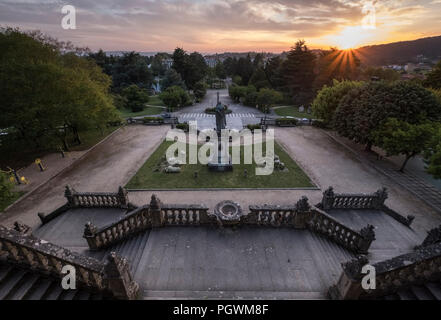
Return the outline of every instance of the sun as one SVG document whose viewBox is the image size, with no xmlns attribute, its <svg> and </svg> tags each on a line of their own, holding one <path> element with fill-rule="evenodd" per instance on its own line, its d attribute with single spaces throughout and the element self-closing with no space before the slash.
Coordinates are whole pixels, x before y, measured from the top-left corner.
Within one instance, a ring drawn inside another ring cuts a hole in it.
<svg viewBox="0 0 441 320">
<path fill-rule="evenodd" d="M 368 39 L 372 37 L 372 33 L 367 29 L 360 26 L 348 26 L 341 31 L 338 35 L 330 36 L 330 40 L 341 49 L 346 50 L 355 48 L 363 45 Z"/>
</svg>

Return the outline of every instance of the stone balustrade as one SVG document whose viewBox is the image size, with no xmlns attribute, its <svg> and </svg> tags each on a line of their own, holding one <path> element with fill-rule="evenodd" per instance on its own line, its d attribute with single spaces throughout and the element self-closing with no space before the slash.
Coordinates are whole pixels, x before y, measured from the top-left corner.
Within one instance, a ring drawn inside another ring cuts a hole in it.
<svg viewBox="0 0 441 320">
<path fill-rule="evenodd" d="M 421 285 L 433 281 L 439 281 L 441 278 L 441 243 L 437 243 L 426 247 L 421 247 L 413 252 L 396 257 L 392 259 L 374 264 L 376 274 L 375 281 L 376 288 L 371 290 L 364 290 L 361 285 L 362 277 L 365 276 L 361 272 L 363 266 L 369 263 L 368 259 L 364 256 L 359 257 L 342 265 L 343 271 L 336 285 L 332 286 L 329 290 L 328 295 L 333 299 L 345 300 L 368 299 L 373 299 L 395 293 L 400 290 L 415 285 Z"/>
<path fill-rule="evenodd" d="M 21 265 L 26 267 L 61 279 L 65 275 L 62 272 L 63 267 L 67 265 L 74 267 L 76 271 L 76 281 L 78 286 L 87 287 L 110 295 L 118 299 L 133 299 L 137 298 L 138 286 L 133 280 L 130 274 L 128 264 L 126 260 L 120 258 L 113 253 L 109 257 L 106 264 L 94 259 L 76 253 L 56 245 L 29 235 L 24 225 L 20 224 L 16 224 L 17 231 L 0 226 L 0 257 L 10 263 Z M 112 270 L 111 274 L 108 270 Z"/>
<path fill-rule="evenodd" d="M 228 212 L 214 214 L 210 214 L 207 207 L 199 205 L 183 205 L 163 204 L 154 194 L 149 205 L 136 209 L 118 221 L 99 229 L 89 222 L 85 226 L 84 236 L 91 250 L 98 250 L 109 246 L 138 233 L 153 228 L 171 226 L 228 225 L 241 225 L 239 224 L 278 227 L 290 227 L 300 229 L 309 229 L 325 236 L 349 250 L 359 253 L 366 253 L 370 246 L 375 237 L 373 227 L 369 226 L 357 232 L 347 227 L 319 209 L 309 205 L 308 200 L 305 196 L 293 206 L 273 206 L 269 205 L 257 206 L 249 206 L 250 213 L 231 217 Z M 226 207 L 232 209 L 234 202 L 224 201 Z"/>
<path fill-rule="evenodd" d="M 109 225 L 99 229 L 90 222 L 86 224 L 83 237 L 86 239 L 91 250 L 96 250 L 107 247 L 138 233 L 156 227 L 160 227 L 174 225 L 197 225 L 211 223 L 215 223 L 215 218 L 208 216 L 208 208 L 198 205 L 163 205 L 157 197 L 153 194 L 150 204 L 136 209 L 125 216 L 118 221 Z"/>
<path fill-rule="evenodd" d="M 124 188 L 120 187 L 117 193 L 80 193 L 76 191 L 68 186 L 67 185 L 65 191 L 65 195 L 69 207 L 72 208 L 84 207 L 85 208 L 128 208 L 129 204 L 128 195 L 127 191 Z"/>
<path fill-rule="evenodd" d="M 144 206 L 136 209 L 118 221 L 109 225 L 99 229 L 90 222 L 86 224 L 83 237 L 86 239 L 91 250 L 96 250 L 107 247 L 147 229 L 152 228 L 152 218 L 149 212 L 149 206 Z"/>
<path fill-rule="evenodd" d="M 296 205 L 292 206 L 265 205 L 261 206 L 249 206 L 250 213 L 242 219 L 245 224 L 252 224 L 264 226 L 282 227 L 280 226 L 292 227 L 300 229 L 306 229 L 306 223 L 309 217 L 310 206 L 309 206 L 307 197 L 304 197 L 298 201 Z"/>
<path fill-rule="evenodd" d="M 331 186 L 323 194 L 323 198 L 321 204 L 322 210 L 343 209 L 381 209 L 381 207 L 384 203 L 388 196 L 386 188 L 381 189 L 376 192 L 372 194 L 336 194 Z"/>
<path fill-rule="evenodd" d="M 324 235 L 329 239 L 339 244 L 343 247 L 351 251 L 358 253 L 367 253 L 368 250 L 371 244 L 375 239 L 374 227 L 369 225 L 358 232 L 351 229 L 338 221 L 323 211 L 317 208 L 312 208 L 307 223 L 308 229 L 314 232 Z"/>
<path fill-rule="evenodd" d="M 163 225 L 193 225 L 210 224 L 216 221 L 208 213 L 208 208 L 198 205 L 166 205 L 161 208 L 161 219 Z"/>
</svg>

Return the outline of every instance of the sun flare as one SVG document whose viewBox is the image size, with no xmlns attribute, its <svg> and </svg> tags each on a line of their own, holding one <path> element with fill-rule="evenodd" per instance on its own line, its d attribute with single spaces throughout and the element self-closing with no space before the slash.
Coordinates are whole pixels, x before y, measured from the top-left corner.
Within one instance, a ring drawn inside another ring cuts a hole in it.
<svg viewBox="0 0 441 320">
<path fill-rule="evenodd" d="M 360 26 L 349 26 L 344 29 L 337 35 L 331 37 L 331 41 L 337 45 L 341 49 L 345 50 L 355 48 L 363 45 L 366 41 L 372 37 L 372 30 L 367 29 Z"/>
</svg>

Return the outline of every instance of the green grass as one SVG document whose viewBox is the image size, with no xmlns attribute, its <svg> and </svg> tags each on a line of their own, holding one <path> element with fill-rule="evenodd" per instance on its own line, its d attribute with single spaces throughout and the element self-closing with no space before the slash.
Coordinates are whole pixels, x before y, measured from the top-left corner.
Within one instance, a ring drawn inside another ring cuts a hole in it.
<svg viewBox="0 0 441 320">
<path fill-rule="evenodd" d="M 274 171 L 270 176 L 259 176 L 255 175 L 255 164 L 249 165 L 234 165 L 233 172 L 211 172 L 206 165 L 199 164 L 195 165 L 186 164 L 181 167 L 181 173 L 172 174 L 172 173 L 167 174 L 157 170 L 158 166 L 160 165 L 168 147 L 173 143 L 171 142 L 163 142 L 126 186 L 129 189 L 177 189 L 190 188 L 195 189 L 218 188 L 294 188 L 315 187 L 308 177 L 288 154 L 276 143 L 275 146 L 275 152 L 285 164 L 289 170 L 288 172 Z M 246 168 L 248 172 L 248 176 L 246 179 L 243 172 Z M 194 172 L 198 172 L 198 177 L 194 179 Z"/>
<path fill-rule="evenodd" d="M 165 105 L 161 99 L 160 99 L 158 95 L 154 96 L 150 96 L 149 99 L 149 103 L 148 101 L 147 105 L 152 106 L 165 106 Z"/>
<path fill-rule="evenodd" d="M 0 199 L 0 212 L 2 212 L 10 205 L 17 200 L 23 195 L 26 193 L 24 192 L 13 192 L 12 196 L 7 198 Z"/>
<path fill-rule="evenodd" d="M 133 112 L 130 110 L 126 109 L 120 110 L 120 113 L 122 117 L 126 118 L 142 116 L 146 116 L 157 115 L 162 113 L 167 110 L 161 107 L 146 107 L 141 111 L 137 112 Z"/>
<path fill-rule="evenodd" d="M 298 118 L 303 118 L 312 119 L 314 118 L 312 114 L 308 114 L 307 112 L 302 113 L 298 111 L 298 107 L 290 106 L 286 106 L 288 107 L 275 108 L 274 110 L 277 115 L 282 116 L 290 116 Z"/>
<path fill-rule="evenodd" d="M 61 144 L 58 140 L 54 140 L 46 149 L 37 151 L 31 147 L 24 141 L 6 141 L 0 148 L 0 168 L 4 170 L 9 166 L 15 169 L 19 169 L 25 167 L 34 162 L 35 158 L 41 158 L 50 153 L 59 152 L 58 146 Z M 82 145 L 75 145 L 72 137 L 68 138 L 69 147 L 69 151 L 82 151 L 90 148 L 102 140 L 120 127 L 108 127 L 102 130 L 92 129 L 81 131 L 79 134 L 82 141 Z"/>
<path fill-rule="evenodd" d="M 165 106 L 161 99 L 160 99 L 158 95 L 154 96 L 150 96 L 149 98 L 149 102 L 148 102 L 143 110 L 138 112 L 132 112 L 131 110 L 127 109 L 119 110 L 122 117 L 125 118 L 135 117 L 142 116 L 146 116 L 157 115 L 162 113 L 166 111 Z"/>
</svg>

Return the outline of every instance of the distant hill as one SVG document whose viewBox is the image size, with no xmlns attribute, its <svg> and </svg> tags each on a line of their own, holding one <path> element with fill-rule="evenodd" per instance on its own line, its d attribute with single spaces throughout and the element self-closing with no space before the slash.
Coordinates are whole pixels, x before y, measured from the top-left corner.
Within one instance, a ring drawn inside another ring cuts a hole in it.
<svg viewBox="0 0 441 320">
<path fill-rule="evenodd" d="M 408 41 L 379 45 L 367 46 L 357 49 L 359 57 L 363 64 L 367 65 L 378 66 L 394 64 L 404 64 L 408 62 L 417 62 L 417 56 L 422 55 L 427 58 L 433 60 L 441 60 L 441 36 L 425 38 L 412 41 Z"/>
</svg>

